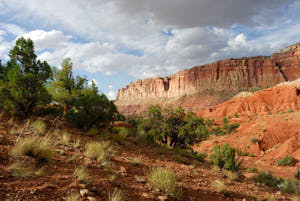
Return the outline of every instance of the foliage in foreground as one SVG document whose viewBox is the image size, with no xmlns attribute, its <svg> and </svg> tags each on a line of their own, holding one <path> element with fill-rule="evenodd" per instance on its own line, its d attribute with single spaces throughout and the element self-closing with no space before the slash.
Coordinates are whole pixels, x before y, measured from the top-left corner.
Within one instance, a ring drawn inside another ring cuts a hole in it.
<svg viewBox="0 0 300 201">
<path fill-rule="evenodd" d="M 148 175 L 148 180 L 150 181 L 154 188 L 161 190 L 168 195 L 169 195 L 175 198 L 180 198 L 182 194 L 182 189 L 177 185 L 176 180 L 174 173 L 168 170 L 160 168 L 153 168 Z"/>
</svg>

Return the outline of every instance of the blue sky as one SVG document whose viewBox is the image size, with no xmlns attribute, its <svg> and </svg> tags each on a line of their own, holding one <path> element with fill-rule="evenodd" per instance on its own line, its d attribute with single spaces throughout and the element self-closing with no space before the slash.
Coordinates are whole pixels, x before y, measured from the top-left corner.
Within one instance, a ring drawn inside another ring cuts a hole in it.
<svg viewBox="0 0 300 201">
<path fill-rule="evenodd" d="M 35 43 L 36 52 L 40 60 L 45 60 L 53 66 L 59 67 L 62 60 L 68 56 L 73 60 L 75 74 L 85 75 L 91 80 L 95 80 L 100 90 L 113 100 L 117 94 L 117 90 L 136 80 L 148 77 L 167 76 L 187 68 L 227 58 L 261 55 L 269 55 L 278 50 L 293 43 L 300 42 L 300 0 L 184 0 L 166 0 L 162 1 L 144 0 L 90 0 L 86 1 L 74 0 L 0 0 L 0 58 L 5 61 L 9 51 L 13 46 L 17 38 L 21 36 L 32 39 Z"/>
</svg>

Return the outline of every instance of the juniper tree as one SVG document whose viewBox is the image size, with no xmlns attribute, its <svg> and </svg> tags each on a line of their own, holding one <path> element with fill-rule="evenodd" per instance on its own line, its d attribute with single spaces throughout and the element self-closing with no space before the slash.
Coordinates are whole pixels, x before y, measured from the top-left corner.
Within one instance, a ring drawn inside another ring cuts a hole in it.
<svg viewBox="0 0 300 201">
<path fill-rule="evenodd" d="M 30 39 L 25 39 L 22 37 L 16 41 L 16 44 L 9 54 L 10 59 L 7 63 L 6 69 L 7 82 L 5 86 L 6 94 L 5 98 L 2 103 L 2 107 L 12 113 L 22 115 L 26 117 L 32 114 L 33 110 L 40 106 L 43 106 L 51 102 L 51 97 L 46 89 L 45 85 L 47 84 L 48 80 L 51 76 L 51 69 L 47 62 L 43 62 L 37 59 L 37 55 L 35 54 L 33 41 Z"/>
</svg>

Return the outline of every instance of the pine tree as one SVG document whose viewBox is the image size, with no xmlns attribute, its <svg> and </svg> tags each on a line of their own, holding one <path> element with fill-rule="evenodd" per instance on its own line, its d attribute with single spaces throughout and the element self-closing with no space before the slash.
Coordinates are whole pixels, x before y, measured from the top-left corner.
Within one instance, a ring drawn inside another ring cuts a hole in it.
<svg viewBox="0 0 300 201">
<path fill-rule="evenodd" d="M 50 83 L 48 88 L 49 92 L 52 96 L 54 101 L 59 104 L 63 106 L 64 110 L 64 116 L 68 110 L 72 107 L 72 105 L 76 98 L 78 98 L 81 92 L 87 85 L 87 81 L 84 77 L 77 76 L 76 79 L 73 76 L 73 65 L 70 58 L 65 58 L 67 59 L 64 59 L 61 65 L 61 70 L 56 69 L 58 68 L 53 68 L 53 79 Z"/>
<path fill-rule="evenodd" d="M 7 80 L 9 80 L 6 85 L 6 98 L 3 102 L 3 107 L 10 112 L 16 114 L 22 115 L 26 117 L 32 114 L 33 110 L 39 107 L 47 104 L 51 102 L 51 97 L 46 89 L 45 85 L 47 84 L 48 80 L 51 76 L 51 69 L 47 62 L 38 60 L 34 50 L 34 45 L 32 39 L 25 39 L 22 37 L 16 41 L 16 44 L 9 54 L 10 60 L 8 61 L 6 69 L 7 73 Z"/>
</svg>

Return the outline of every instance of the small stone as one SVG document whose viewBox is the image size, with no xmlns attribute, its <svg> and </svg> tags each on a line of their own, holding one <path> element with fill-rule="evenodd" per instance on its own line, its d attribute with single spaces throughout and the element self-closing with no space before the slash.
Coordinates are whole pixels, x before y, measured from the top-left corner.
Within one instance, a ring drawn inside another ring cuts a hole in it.
<svg viewBox="0 0 300 201">
<path fill-rule="evenodd" d="M 86 189 L 81 189 L 80 191 L 80 195 L 83 197 L 89 193 L 90 192 Z"/>
<path fill-rule="evenodd" d="M 154 199 L 154 196 L 150 194 L 146 193 L 142 193 L 142 197 L 149 199 Z"/>
<path fill-rule="evenodd" d="M 277 195 L 281 195 L 281 191 L 277 191 L 276 195 L 277 193 Z"/>
<path fill-rule="evenodd" d="M 96 198 L 89 196 L 86 198 L 90 201 L 96 201 Z"/>
<path fill-rule="evenodd" d="M 242 201 L 246 201 L 245 197 Z"/>
<path fill-rule="evenodd" d="M 138 183 L 146 183 L 146 179 L 145 179 L 141 177 L 136 176 L 136 179 Z"/>
<path fill-rule="evenodd" d="M 127 172 L 125 168 L 122 166 L 120 168 L 120 173 L 126 173 Z"/>
<path fill-rule="evenodd" d="M 158 196 L 158 199 L 162 201 L 164 201 L 169 197 L 163 196 Z"/>
<path fill-rule="evenodd" d="M 79 184 L 79 187 L 85 189 L 86 188 L 86 184 Z"/>
</svg>

